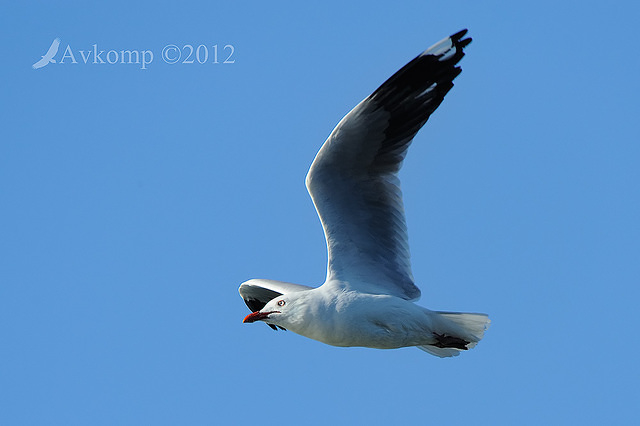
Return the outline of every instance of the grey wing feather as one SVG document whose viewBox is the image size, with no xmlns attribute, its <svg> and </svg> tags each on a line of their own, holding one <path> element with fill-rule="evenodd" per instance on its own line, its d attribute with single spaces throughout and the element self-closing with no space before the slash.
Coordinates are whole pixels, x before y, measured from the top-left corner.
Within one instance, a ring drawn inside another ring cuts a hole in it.
<svg viewBox="0 0 640 426">
<path fill-rule="evenodd" d="M 456 65 L 464 55 L 463 49 L 472 39 L 461 39 L 466 34 L 464 30 L 435 44 L 402 68 L 345 116 L 333 131 L 318 153 L 307 175 L 306 184 L 322 223 L 328 248 L 327 281 L 340 280 L 362 291 L 391 294 L 413 301 L 420 297 L 420 290 L 415 286 L 411 270 L 407 230 L 398 172 L 414 137 L 453 86 L 453 79 L 462 71 Z"/>
</svg>

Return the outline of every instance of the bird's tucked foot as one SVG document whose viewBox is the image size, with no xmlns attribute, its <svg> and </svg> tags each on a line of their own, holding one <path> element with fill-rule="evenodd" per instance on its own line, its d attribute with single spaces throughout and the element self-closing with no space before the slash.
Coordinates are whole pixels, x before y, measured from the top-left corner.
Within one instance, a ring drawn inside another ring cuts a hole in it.
<svg viewBox="0 0 640 426">
<path fill-rule="evenodd" d="M 460 338 L 452 336 L 449 336 L 445 334 L 439 334 L 434 332 L 433 334 L 436 339 L 436 343 L 431 345 L 440 348 L 454 348 L 462 350 L 468 350 L 467 346 L 470 342 Z"/>
</svg>

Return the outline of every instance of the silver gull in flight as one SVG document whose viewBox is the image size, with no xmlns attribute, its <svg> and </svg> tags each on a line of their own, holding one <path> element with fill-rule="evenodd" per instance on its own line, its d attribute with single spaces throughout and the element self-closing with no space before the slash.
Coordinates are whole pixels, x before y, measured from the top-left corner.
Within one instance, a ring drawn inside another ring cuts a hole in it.
<svg viewBox="0 0 640 426">
<path fill-rule="evenodd" d="M 306 177 L 306 184 L 323 226 L 328 250 L 327 280 L 318 288 L 272 280 L 252 279 L 241 284 L 239 292 L 252 312 L 243 321 L 247 323 L 262 321 L 274 329 L 286 329 L 330 345 L 345 347 L 355 346 L 386 349 L 414 346 L 439 357 L 456 356 L 462 351 L 472 348 L 481 340 L 490 322 L 486 314 L 432 311 L 414 303 L 421 295 L 412 275 L 406 225 L 398 172 L 412 139 L 443 100 L 461 71 L 457 64 L 464 55 L 463 49 L 472 41 L 463 30 L 435 44 L 403 67 L 343 118 L 330 135 L 316 156 Z"/>
</svg>

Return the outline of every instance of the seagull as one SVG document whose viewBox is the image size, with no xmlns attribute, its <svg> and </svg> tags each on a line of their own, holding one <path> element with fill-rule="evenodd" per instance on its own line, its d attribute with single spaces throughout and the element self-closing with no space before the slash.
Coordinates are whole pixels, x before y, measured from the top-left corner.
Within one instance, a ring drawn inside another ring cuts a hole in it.
<svg viewBox="0 0 640 426">
<path fill-rule="evenodd" d="M 415 346 L 437 357 L 452 357 L 477 345 L 491 322 L 486 314 L 433 311 L 415 304 L 422 292 L 415 284 L 411 269 L 406 222 L 398 174 L 410 143 L 453 86 L 453 81 L 462 71 L 457 65 L 464 55 L 463 49 L 472 41 L 465 29 L 442 40 L 429 48 L 403 67 L 346 115 L 334 129 L 317 154 L 306 177 L 306 185 L 323 226 L 328 252 L 327 280 L 320 286 L 314 287 L 266 279 L 252 279 L 240 284 L 239 292 L 252 313 L 244 317 L 244 323 L 264 322 L 275 330 L 284 329 L 332 346 L 389 349 Z"/>
<path fill-rule="evenodd" d="M 53 41 L 47 52 L 43 55 L 41 59 L 32 65 L 32 69 L 38 69 L 43 67 L 51 63 L 57 63 L 53 58 L 56 54 L 58 50 L 60 42 L 59 38 L 53 39 Z"/>
</svg>

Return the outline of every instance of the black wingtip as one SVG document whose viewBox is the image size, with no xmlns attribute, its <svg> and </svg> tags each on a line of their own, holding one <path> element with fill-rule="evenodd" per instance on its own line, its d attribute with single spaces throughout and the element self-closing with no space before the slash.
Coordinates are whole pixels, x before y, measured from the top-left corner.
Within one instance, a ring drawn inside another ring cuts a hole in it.
<svg viewBox="0 0 640 426">
<path fill-rule="evenodd" d="M 466 47 L 468 45 L 472 42 L 472 38 L 470 37 L 463 39 L 463 37 L 467 34 L 468 30 L 464 29 L 450 36 L 450 39 L 457 45 L 462 48 Z"/>
<path fill-rule="evenodd" d="M 458 41 L 467 34 L 468 30 L 469 29 L 464 29 L 450 36 L 451 39 L 455 41 Z"/>
</svg>

